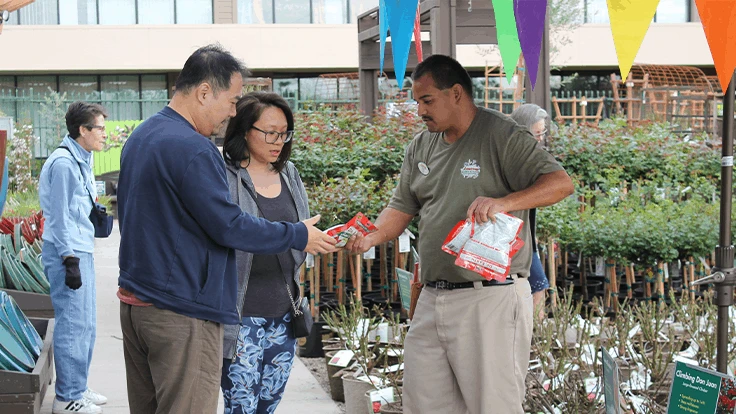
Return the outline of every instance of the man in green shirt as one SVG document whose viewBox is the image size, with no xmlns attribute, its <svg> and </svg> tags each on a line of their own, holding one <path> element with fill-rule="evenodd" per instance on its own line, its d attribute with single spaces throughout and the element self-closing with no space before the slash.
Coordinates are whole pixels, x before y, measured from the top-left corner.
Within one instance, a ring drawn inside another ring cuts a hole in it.
<svg viewBox="0 0 736 414">
<path fill-rule="evenodd" d="M 529 208 L 552 205 L 574 192 L 572 181 L 556 160 L 539 146 L 528 130 L 499 112 L 477 107 L 473 102 L 471 77 L 458 62 L 447 56 L 433 55 L 419 64 L 413 73 L 413 94 L 418 103 L 418 112 L 429 130 L 418 134 L 407 147 L 399 184 L 389 204 L 376 221 L 377 233 L 351 240 L 347 247 L 355 253 L 399 237 L 415 215 L 419 215 L 419 248 L 423 288 L 405 344 L 404 413 L 444 413 L 501 414 L 522 413 L 532 334 L 532 298 L 528 278 L 531 261 L 531 235 L 528 225 Z M 507 212 L 525 221 L 520 236 L 526 244 L 512 259 L 509 279 L 504 282 L 488 282 L 481 275 L 454 265 L 455 257 L 440 250 L 443 242 L 457 222 L 474 216 L 477 222 L 487 222 L 500 212 Z"/>
</svg>

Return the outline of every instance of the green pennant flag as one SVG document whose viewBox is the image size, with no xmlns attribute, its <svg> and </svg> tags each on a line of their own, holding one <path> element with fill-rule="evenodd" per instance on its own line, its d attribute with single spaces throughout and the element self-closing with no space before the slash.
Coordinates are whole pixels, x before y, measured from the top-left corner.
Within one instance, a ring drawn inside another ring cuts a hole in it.
<svg viewBox="0 0 736 414">
<path fill-rule="evenodd" d="M 495 16 L 498 45 L 500 50 L 505 74 L 508 82 L 511 83 L 521 52 L 521 48 L 516 24 L 516 20 L 514 12 L 513 0 L 492 0 L 492 3 Z"/>
</svg>

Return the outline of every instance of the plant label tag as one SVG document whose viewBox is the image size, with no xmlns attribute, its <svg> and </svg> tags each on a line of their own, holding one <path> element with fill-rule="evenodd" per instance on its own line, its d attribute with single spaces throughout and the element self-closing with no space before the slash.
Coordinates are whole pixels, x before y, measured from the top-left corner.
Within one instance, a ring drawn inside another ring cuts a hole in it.
<svg viewBox="0 0 736 414">
<path fill-rule="evenodd" d="M 410 236 L 407 231 L 405 231 L 398 237 L 399 243 L 399 252 L 402 253 L 409 253 L 410 251 Z"/>
<path fill-rule="evenodd" d="M 374 260 L 376 256 L 375 250 L 375 246 L 374 246 L 364 253 L 363 254 L 363 259 L 368 260 Z"/>
<path fill-rule="evenodd" d="M 353 351 L 347 350 L 341 350 L 336 353 L 329 361 L 328 365 L 342 367 L 347 367 L 354 355 Z"/>
<path fill-rule="evenodd" d="M 313 255 L 308 253 L 306 257 L 306 266 L 308 269 L 314 267 L 314 257 Z"/>
<path fill-rule="evenodd" d="M 380 413 L 380 408 L 385 404 L 395 402 L 394 388 L 389 387 L 369 392 L 370 404 L 372 413 Z"/>
</svg>

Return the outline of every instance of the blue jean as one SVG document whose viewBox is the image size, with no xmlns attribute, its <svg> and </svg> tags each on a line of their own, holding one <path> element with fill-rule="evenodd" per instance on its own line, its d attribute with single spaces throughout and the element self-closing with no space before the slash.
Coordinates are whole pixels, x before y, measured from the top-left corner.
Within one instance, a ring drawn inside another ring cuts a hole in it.
<svg viewBox="0 0 736 414">
<path fill-rule="evenodd" d="M 282 398 L 291 370 L 295 353 L 296 339 L 293 335 L 290 312 L 283 317 L 275 318 L 247 317 L 242 318 L 234 359 L 223 360 L 221 387 L 223 391 L 225 410 L 225 414 L 273 414 Z"/>
<path fill-rule="evenodd" d="M 75 256 L 80 257 L 80 269 L 83 285 L 75 291 L 65 285 L 65 267 L 54 244 L 46 242 L 43 246 L 42 255 L 45 273 L 51 286 L 50 294 L 55 314 L 55 323 L 53 343 L 56 374 L 56 399 L 66 402 L 81 399 L 83 393 L 87 388 L 87 382 L 96 336 L 96 291 L 93 253 L 74 252 Z"/>
<path fill-rule="evenodd" d="M 550 287 L 549 282 L 543 269 L 539 255 L 537 252 L 533 252 L 532 257 L 532 262 L 531 264 L 529 281 L 531 288 L 532 294 L 548 289 Z"/>
</svg>

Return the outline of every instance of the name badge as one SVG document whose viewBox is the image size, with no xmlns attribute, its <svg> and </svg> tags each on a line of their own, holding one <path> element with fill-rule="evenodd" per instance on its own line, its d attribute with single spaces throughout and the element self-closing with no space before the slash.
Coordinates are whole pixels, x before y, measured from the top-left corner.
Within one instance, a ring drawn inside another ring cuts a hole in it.
<svg viewBox="0 0 736 414">
<path fill-rule="evenodd" d="M 422 175 L 426 176 L 429 174 L 430 170 L 426 163 L 422 162 L 419 162 L 418 165 L 417 164 L 419 170 Z"/>
</svg>

